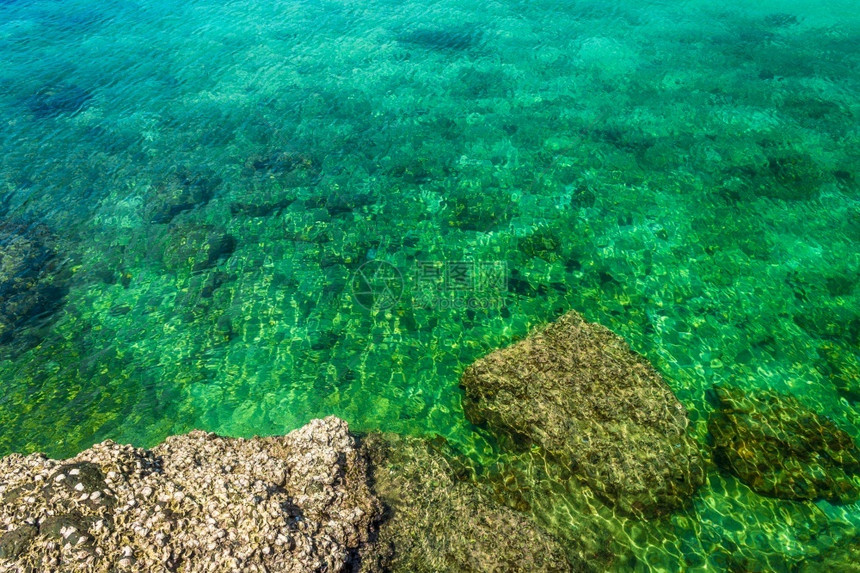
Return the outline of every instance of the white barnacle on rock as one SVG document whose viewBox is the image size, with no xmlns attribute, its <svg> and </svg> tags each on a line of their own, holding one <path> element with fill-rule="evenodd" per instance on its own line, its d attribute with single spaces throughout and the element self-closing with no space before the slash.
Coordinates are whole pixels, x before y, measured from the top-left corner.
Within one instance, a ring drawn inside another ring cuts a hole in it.
<svg viewBox="0 0 860 573">
<path fill-rule="evenodd" d="M 347 427 L 333 418 L 317 422 L 303 432 L 278 438 L 273 442 L 262 439 L 236 440 L 198 433 L 172 437 L 152 451 L 114 445 L 95 446 L 68 462 L 61 461 L 45 471 L 46 479 L 78 486 L 87 470 L 56 472 L 63 463 L 91 462 L 102 468 L 107 486 L 95 489 L 83 484 L 75 488 L 55 488 L 51 504 L 38 512 L 40 516 L 68 514 L 68 509 L 54 503 L 79 499 L 91 505 L 79 509 L 86 512 L 89 531 L 73 533 L 67 525 L 60 540 L 68 546 L 75 545 L 75 571 L 96 570 L 102 565 L 124 571 L 160 571 L 170 569 L 177 558 L 187 559 L 188 571 L 310 571 L 317 565 L 331 571 L 342 568 L 345 555 L 358 548 L 361 537 L 352 534 L 352 524 L 344 526 L 345 535 L 337 527 L 321 528 L 314 515 L 325 505 L 325 514 L 334 519 L 354 519 L 350 510 L 358 505 L 370 515 L 360 527 L 369 528 L 375 511 L 373 495 L 357 479 L 347 491 L 343 482 L 333 479 L 350 465 L 350 451 L 355 445 L 347 439 Z M 295 493 L 317 491 L 319 486 L 311 482 L 323 484 L 325 491 L 308 497 L 309 506 L 303 509 L 311 526 L 306 534 L 289 534 L 291 519 L 283 509 L 285 503 L 295 504 Z M 16 467 L 15 484 L 28 478 L 32 484 L 35 478 Z M 89 517 L 95 507 L 94 500 L 104 502 L 107 497 L 116 502 L 98 504 L 98 515 Z M 49 565 L 46 555 L 41 564 L 49 570 L 59 570 L 60 564 Z M 51 541 L 38 541 L 42 552 Z M 0 529 L 9 529 L 9 524 L 0 522 Z M 302 555 L 293 549 L 296 545 L 303 549 Z M 294 536 L 306 537 L 300 544 Z M 3 482 L 0 493 L 9 487 Z M 70 475 L 78 476 L 69 484 Z M 39 468 L 51 466 L 45 461 Z"/>
</svg>

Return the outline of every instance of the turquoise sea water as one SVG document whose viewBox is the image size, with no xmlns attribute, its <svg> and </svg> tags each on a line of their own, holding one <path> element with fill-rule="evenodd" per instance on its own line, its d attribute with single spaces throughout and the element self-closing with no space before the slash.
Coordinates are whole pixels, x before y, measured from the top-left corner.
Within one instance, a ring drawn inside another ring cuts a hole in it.
<svg viewBox="0 0 860 573">
<path fill-rule="evenodd" d="M 95 2 L 87 0 L 1 0 L 0 16 L 0 218 L 17 229 L 46 229 L 57 254 L 46 279 L 58 285 L 52 311 L 16 323 L 0 359 L 0 453 L 40 451 L 65 457 L 107 438 L 149 447 L 168 435 L 198 428 L 236 436 L 285 433 L 320 415 L 338 414 L 356 430 L 380 429 L 420 435 L 439 434 L 484 465 L 499 461 L 494 442 L 463 418 L 458 377 L 470 362 L 570 308 L 613 329 L 654 364 L 689 411 L 697 438 L 707 442 L 708 389 L 717 384 L 776 389 L 793 395 L 856 437 L 860 434 L 860 100 L 860 22 L 854 1 L 671 2 L 455 1 L 440 2 L 294 1 Z M 714 472 L 688 512 L 649 526 L 606 516 L 627 569 L 730 568 L 714 548 L 739 556 L 747 570 L 788 570 L 804 558 L 859 540 L 860 507 L 780 501 L 757 496 L 735 479 Z M 436 271 L 455 273 L 463 260 L 491 286 L 433 282 Z M 564 530 L 579 518 L 556 499 L 542 516 Z"/>
</svg>

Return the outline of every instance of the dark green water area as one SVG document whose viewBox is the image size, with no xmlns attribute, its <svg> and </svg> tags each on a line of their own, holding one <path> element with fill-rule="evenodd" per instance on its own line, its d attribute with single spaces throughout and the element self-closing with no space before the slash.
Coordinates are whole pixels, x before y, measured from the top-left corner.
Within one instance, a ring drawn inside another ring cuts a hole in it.
<svg viewBox="0 0 860 573">
<path fill-rule="evenodd" d="M 542 493 L 525 508 L 562 538 L 579 534 L 615 557 L 611 569 L 645 571 L 787 571 L 805 568 L 852 571 L 860 537 L 860 504 L 847 500 L 790 500 L 757 493 L 736 477 L 712 467 L 690 506 L 660 520 L 627 519 L 543 470 L 539 453 L 512 461 L 485 430 L 469 424 L 463 414 L 459 377 L 468 364 L 572 308 L 615 331 L 652 362 L 690 413 L 692 433 L 705 449 L 714 443 L 707 424 L 717 403 L 713 387 L 777 391 L 816 413 L 857 441 L 860 429 L 860 19 L 855 1 L 445 1 L 289 0 L 231 1 L 1 0 L 0 19 L 0 454 L 40 451 L 66 457 L 106 438 L 151 447 L 166 436 L 198 428 L 233 436 L 282 434 L 324 414 L 342 416 L 355 431 L 380 430 L 420 436 L 440 435 L 483 469 L 518 463 L 532 479 L 514 486 Z M 588 537 L 597 526 L 610 535 Z"/>
</svg>

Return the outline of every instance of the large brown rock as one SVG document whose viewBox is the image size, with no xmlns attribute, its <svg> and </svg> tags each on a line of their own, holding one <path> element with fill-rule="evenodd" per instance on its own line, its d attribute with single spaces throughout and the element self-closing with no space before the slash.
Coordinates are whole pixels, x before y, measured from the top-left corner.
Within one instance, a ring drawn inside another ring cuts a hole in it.
<svg viewBox="0 0 860 573">
<path fill-rule="evenodd" d="M 344 571 L 356 567 L 358 546 L 369 541 L 381 507 L 367 485 L 367 468 L 344 421 L 332 417 L 314 421 L 286 436 L 249 440 L 224 438 L 198 431 L 170 438 L 150 451 L 108 442 L 98 444 L 69 460 L 51 460 L 38 453 L 26 456 L 14 454 L 0 460 L 0 572 L 26 571 L 79 572 L 233 572 L 275 572 Z"/>
<path fill-rule="evenodd" d="M 687 433 L 688 420 L 685 409 L 651 365 L 628 347 L 624 340 L 600 325 L 586 322 L 577 312 L 571 312 L 510 347 L 493 352 L 471 365 L 461 379 L 466 393 L 464 408 L 470 420 L 507 435 L 526 445 L 539 445 L 602 496 L 625 512 L 642 517 L 659 515 L 680 506 L 703 482 L 704 471 L 696 442 Z"/>
<path fill-rule="evenodd" d="M 719 405 L 709 421 L 709 429 L 714 439 L 715 459 L 720 466 L 735 474 L 755 491 L 761 494 L 785 499 L 804 500 L 826 499 L 832 502 L 852 502 L 860 498 L 860 489 L 852 476 L 860 474 L 860 451 L 850 436 L 831 421 L 805 407 L 793 397 L 770 391 L 762 391 L 749 394 L 738 388 L 716 387 L 715 391 Z"/>
<path fill-rule="evenodd" d="M 386 506 L 386 515 L 380 526 L 376 543 L 362 552 L 362 571 L 366 573 L 384 571 L 417 573 L 566 572 L 573 570 L 562 544 L 528 517 L 494 501 L 489 491 L 474 480 L 474 470 L 468 460 L 456 454 L 442 439 L 428 440 L 391 434 L 372 433 L 362 439 L 362 450 L 370 461 L 374 491 Z"/>
</svg>

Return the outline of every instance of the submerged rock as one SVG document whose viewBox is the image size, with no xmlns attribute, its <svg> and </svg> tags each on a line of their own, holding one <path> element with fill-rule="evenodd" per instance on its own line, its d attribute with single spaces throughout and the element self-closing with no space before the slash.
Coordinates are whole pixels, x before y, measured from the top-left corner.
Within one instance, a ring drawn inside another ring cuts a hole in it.
<svg viewBox="0 0 860 573">
<path fill-rule="evenodd" d="M 488 232 L 504 226 L 516 214 L 516 205 L 502 197 L 500 193 L 484 189 L 481 194 L 459 195 L 455 191 L 446 201 L 448 208 L 447 217 L 449 226 L 467 231 L 473 231 Z"/>
<path fill-rule="evenodd" d="M 835 573 L 855 573 L 860 572 L 860 532 L 851 538 L 846 539 L 822 552 L 804 559 L 794 569 L 799 573 L 819 573 L 823 571 Z"/>
<path fill-rule="evenodd" d="M 246 192 L 243 197 L 243 201 L 235 201 L 230 204 L 230 210 L 232 215 L 241 215 L 251 217 L 267 217 L 288 207 L 296 198 L 291 194 L 284 194 L 282 197 L 272 200 L 272 193 L 268 189 L 261 192 Z M 257 201 L 257 197 L 262 198 Z"/>
<path fill-rule="evenodd" d="M 389 434 L 372 433 L 363 439 L 361 448 L 371 463 L 374 490 L 386 506 L 386 516 L 380 527 L 376 543 L 362 552 L 362 571 L 445 572 L 464 572 L 571 571 L 563 546 L 529 518 L 493 501 L 491 495 L 472 480 L 472 469 L 466 460 L 457 456 L 443 440 L 426 440 Z"/>
<path fill-rule="evenodd" d="M 549 228 L 540 228 L 519 240 L 519 247 L 520 251 L 530 258 L 537 257 L 542 259 L 551 264 L 560 257 L 561 241 L 560 237 Z"/>
<path fill-rule="evenodd" d="M 87 108 L 93 96 L 91 92 L 73 84 L 57 83 L 44 86 L 24 101 L 26 106 L 38 119 L 54 118 L 64 115 L 72 116 Z"/>
<path fill-rule="evenodd" d="M 152 188 L 146 202 L 146 217 L 149 222 L 158 224 L 167 223 L 180 213 L 208 203 L 213 197 L 222 180 L 207 168 L 192 170 L 186 167 L 181 167 L 156 183 Z"/>
<path fill-rule="evenodd" d="M 313 157 L 304 153 L 287 150 L 268 150 L 263 153 L 252 155 L 245 160 L 242 171 L 242 175 L 255 185 L 259 185 L 274 181 L 281 187 L 288 188 L 311 186 L 317 182 L 321 174 L 321 163 Z"/>
<path fill-rule="evenodd" d="M 222 228 L 217 226 L 204 224 L 173 225 L 167 235 L 167 243 L 162 252 L 162 259 L 166 267 L 170 270 L 175 271 L 189 268 L 195 272 L 210 268 L 217 264 L 219 260 L 227 258 L 232 254 L 236 246 L 236 239 Z"/>
<path fill-rule="evenodd" d="M 53 237 L 45 227 L 40 225 L 32 226 L 0 224 L 0 343 L 9 343 L 14 340 L 23 342 L 18 329 L 33 321 L 46 316 L 57 310 L 62 303 L 65 292 L 62 279 L 59 274 L 62 266 L 53 245 Z"/>
<path fill-rule="evenodd" d="M 254 175 L 260 173 L 267 175 L 276 175 L 290 172 L 300 168 L 318 168 L 317 162 L 309 156 L 304 154 L 290 151 L 277 150 L 254 155 L 245 160 L 243 174 L 248 175 Z"/>
<path fill-rule="evenodd" d="M 0 460 L 0 572 L 22 570 L 99 572 L 194 571 L 276 571 L 280 572 L 343 571 L 357 566 L 356 557 L 359 546 L 368 541 L 381 507 L 368 487 L 366 466 L 344 421 L 332 417 L 314 421 L 286 436 L 246 440 L 224 438 L 198 431 L 170 438 L 150 451 L 104 441 L 65 463 L 36 454 L 25 456 L 14 454 Z"/>
<path fill-rule="evenodd" d="M 372 194 L 362 192 L 348 193 L 344 191 L 334 190 L 328 192 L 324 191 L 311 197 L 304 201 L 305 206 L 310 209 L 317 208 L 325 208 L 331 217 L 335 217 L 353 212 L 376 203 L 376 199 Z"/>
<path fill-rule="evenodd" d="M 400 34 L 397 39 L 404 44 L 409 44 L 426 49 L 445 52 L 449 51 L 456 52 L 465 51 L 479 44 L 482 38 L 482 32 L 479 28 L 462 26 L 463 27 L 437 28 L 419 28 Z"/>
<path fill-rule="evenodd" d="M 642 517 L 650 517 L 668 512 L 681 505 L 703 483 L 704 473 L 697 444 L 687 433 L 688 420 L 685 409 L 651 365 L 628 347 L 624 340 L 600 325 L 586 322 L 577 312 L 570 312 L 554 323 L 528 336 L 525 340 L 480 359 L 465 371 L 461 381 L 466 393 L 464 408 L 471 422 L 488 424 L 491 428 L 527 445 L 539 445 L 602 496 L 627 513 Z"/>
<path fill-rule="evenodd" d="M 576 570 L 584 572 L 622 571 L 634 569 L 637 561 L 626 540 L 623 524 L 632 522 L 627 518 L 616 516 L 614 508 L 607 506 L 600 498 L 596 498 L 588 486 L 573 477 L 564 467 L 550 459 L 550 454 L 538 447 L 523 451 L 502 451 L 480 474 L 481 483 L 492 489 L 494 500 L 532 518 L 560 541 Z M 652 523 L 636 522 L 641 531 L 656 531 L 664 520 L 656 520 Z"/>
<path fill-rule="evenodd" d="M 860 474 L 860 451 L 850 436 L 830 421 L 805 407 L 793 397 L 770 391 L 747 394 L 742 389 L 715 387 L 715 393 L 720 405 L 709 421 L 709 429 L 715 441 L 715 459 L 720 466 L 736 475 L 757 493 L 779 498 L 799 500 L 825 499 L 832 502 L 848 503 L 860 499 L 860 491 L 852 476 Z"/>
</svg>

